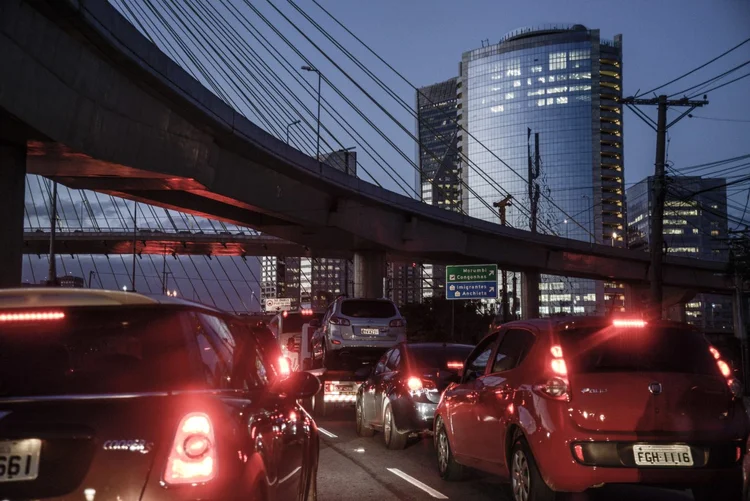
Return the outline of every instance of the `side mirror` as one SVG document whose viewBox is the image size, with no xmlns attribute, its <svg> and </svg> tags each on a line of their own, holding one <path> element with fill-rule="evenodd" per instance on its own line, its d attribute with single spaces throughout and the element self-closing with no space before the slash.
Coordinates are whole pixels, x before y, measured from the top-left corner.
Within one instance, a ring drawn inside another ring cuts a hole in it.
<svg viewBox="0 0 750 501">
<path fill-rule="evenodd" d="M 355 377 L 359 379 L 365 379 L 369 378 L 369 377 L 372 372 L 372 368 L 369 366 L 362 366 L 355 371 Z"/>
<path fill-rule="evenodd" d="M 270 391 L 275 394 L 298 400 L 310 398 L 318 393 L 321 387 L 320 382 L 317 377 L 307 372 L 293 372 L 290 376 L 275 382 L 270 386 Z"/>
<path fill-rule="evenodd" d="M 321 324 L 320 320 L 316 318 L 311 320 L 310 319 L 309 326 L 313 328 L 317 328 L 321 326 Z"/>
</svg>

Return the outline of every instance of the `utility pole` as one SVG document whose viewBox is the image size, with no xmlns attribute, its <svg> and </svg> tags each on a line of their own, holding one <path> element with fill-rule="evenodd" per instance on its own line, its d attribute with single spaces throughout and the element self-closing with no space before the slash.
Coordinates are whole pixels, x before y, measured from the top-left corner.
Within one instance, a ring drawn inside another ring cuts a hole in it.
<svg viewBox="0 0 750 501">
<path fill-rule="evenodd" d="M 532 233 L 537 233 L 537 223 L 538 203 L 540 196 L 540 190 L 536 179 L 539 177 L 541 165 L 539 139 L 539 133 L 535 133 L 534 137 L 535 141 L 534 156 L 532 161 L 531 143 L 531 129 L 527 127 L 527 142 L 528 164 L 527 178 L 528 184 L 528 194 L 530 206 L 530 215 L 529 226 Z M 522 292 L 524 296 L 523 307 L 523 315 L 525 319 L 539 318 L 539 287 L 540 275 L 538 271 L 534 270 L 532 271 L 526 271 L 523 275 L 524 282 Z"/>
<path fill-rule="evenodd" d="M 51 203 L 52 207 L 50 227 L 49 264 L 48 277 L 47 285 L 52 286 L 58 286 L 56 267 L 55 238 L 56 240 L 57 212 L 57 197 L 58 187 L 57 182 L 52 181 L 53 186 L 52 199 Z"/>
<path fill-rule="evenodd" d="M 663 220 L 666 195 L 666 134 L 667 130 L 698 107 L 709 104 L 704 95 L 704 100 L 690 100 L 686 97 L 678 100 L 669 100 L 666 95 L 661 95 L 655 98 L 641 99 L 633 97 L 624 98 L 622 102 L 657 133 L 657 140 L 655 160 L 655 172 L 652 190 L 652 196 L 654 203 L 652 208 L 651 227 L 649 246 L 651 263 L 649 273 L 651 302 L 649 316 L 653 318 L 663 318 L 663 273 L 662 269 L 663 253 Z M 657 121 L 655 122 L 636 107 L 638 105 L 657 105 Z M 686 111 L 671 122 L 667 123 L 667 111 L 669 107 L 689 107 Z"/>
<path fill-rule="evenodd" d="M 132 267 L 131 288 L 131 292 L 136 292 L 135 282 L 136 270 L 137 239 L 137 212 L 138 204 L 136 201 L 134 206 L 133 221 L 133 246 Z"/>
<path fill-rule="evenodd" d="M 507 270 L 503 269 L 501 274 L 502 280 L 502 291 L 501 302 L 503 313 L 503 322 L 506 323 L 510 321 L 510 316 L 508 294 L 507 287 L 508 289 L 508 274 Z M 493 203 L 493 207 L 498 208 L 499 215 L 502 227 L 505 227 L 507 222 L 506 215 L 507 206 L 512 205 L 512 195 L 509 194 L 502 200 Z"/>
</svg>

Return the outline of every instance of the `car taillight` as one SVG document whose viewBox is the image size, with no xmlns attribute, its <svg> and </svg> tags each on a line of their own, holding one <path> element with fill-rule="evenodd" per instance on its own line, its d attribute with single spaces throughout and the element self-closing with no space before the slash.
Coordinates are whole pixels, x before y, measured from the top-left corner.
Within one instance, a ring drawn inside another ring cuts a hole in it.
<svg viewBox="0 0 750 501">
<path fill-rule="evenodd" d="M 455 361 L 451 361 L 447 362 L 447 369 L 452 370 L 459 370 L 463 368 L 464 367 L 464 363 L 463 362 Z"/>
<path fill-rule="evenodd" d="M 174 442 L 168 458 L 163 480 L 168 484 L 191 484 L 208 482 L 216 476 L 217 462 L 214 430 L 210 419 L 207 414 L 197 412 L 186 415 L 181 421 L 176 432 Z"/>
<path fill-rule="evenodd" d="M 613 327 L 629 327 L 642 328 L 646 326 L 646 321 L 637 319 L 617 319 L 613 321 Z"/>
<path fill-rule="evenodd" d="M 58 311 L 36 311 L 38 312 L 6 313 L 0 314 L 0 322 L 32 322 L 37 321 L 60 320 L 65 318 L 65 313 Z"/>
<path fill-rule="evenodd" d="M 392 327 L 403 327 L 406 325 L 405 324 L 404 320 L 400 319 L 394 319 L 389 322 L 389 326 Z"/>
<path fill-rule="evenodd" d="M 347 319 L 339 317 L 334 316 L 329 319 L 330 323 L 334 325 L 347 326 L 351 325 L 350 321 Z"/>
<path fill-rule="evenodd" d="M 551 371 L 552 377 L 545 381 L 534 386 L 535 390 L 548 397 L 557 398 L 569 397 L 567 376 L 568 374 L 567 365 L 563 356 L 563 348 L 559 345 L 554 345 L 550 347 L 549 371 Z"/>
<path fill-rule="evenodd" d="M 409 392 L 412 396 L 416 396 L 426 392 L 428 392 L 436 390 L 436 386 L 433 381 L 427 380 L 412 376 L 408 378 L 407 385 Z"/>
<path fill-rule="evenodd" d="M 291 369 L 289 359 L 286 357 L 283 356 L 279 357 L 279 370 L 281 375 L 283 376 L 287 376 L 291 373 Z"/>
<path fill-rule="evenodd" d="M 731 378 L 732 370 L 728 363 L 722 359 L 719 351 L 714 346 L 709 346 L 709 351 L 716 361 L 719 370 L 722 376 L 726 378 L 730 391 L 735 398 L 740 398 L 743 393 L 743 388 L 741 382 L 735 378 Z"/>
</svg>

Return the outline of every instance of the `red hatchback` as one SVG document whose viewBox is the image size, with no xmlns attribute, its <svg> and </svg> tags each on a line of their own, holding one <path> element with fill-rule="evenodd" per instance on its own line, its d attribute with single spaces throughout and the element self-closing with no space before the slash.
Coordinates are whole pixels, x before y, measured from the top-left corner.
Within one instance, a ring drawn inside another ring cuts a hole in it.
<svg viewBox="0 0 750 501">
<path fill-rule="evenodd" d="M 435 414 L 435 439 L 440 476 L 450 480 L 462 477 L 464 465 L 497 474 L 510 481 L 515 501 L 555 500 L 557 492 L 577 492 L 611 483 L 634 483 L 691 488 L 696 500 L 740 500 L 742 480 L 741 461 L 749 424 L 742 404 L 740 383 L 732 379 L 728 365 L 698 331 L 678 323 L 579 317 L 512 322 L 486 337 L 467 359 L 460 383 L 453 384 L 445 390 Z"/>
</svg>

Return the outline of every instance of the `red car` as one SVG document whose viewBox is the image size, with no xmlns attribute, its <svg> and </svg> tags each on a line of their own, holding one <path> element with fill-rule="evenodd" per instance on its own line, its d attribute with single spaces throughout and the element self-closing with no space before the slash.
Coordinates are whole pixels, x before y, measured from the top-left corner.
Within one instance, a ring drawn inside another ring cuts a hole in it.
<svg viewBox="0 0 750 501">
<path fill-rule="evenodd" d="M 692 489 L 695 501 L 740 499 L 742 488 L 742 459 L 748 428 L 739 382 L 733 379 L 728 365 L 698 331 L 679 323 L 578 317 L 511 322 L 485 338 L 467 359 L 460 382 L 447 387 L 436 410 L 435 439 L 440 476 L 449 480 L 461 478 L 465 466 L 496 474 L 510 481 L 515 501 L 546 501 L 556 499 L 556 492 L 577 492 L 611 483 L 649 484 Z"/>
</svg>

